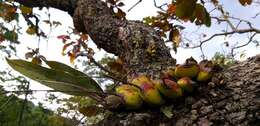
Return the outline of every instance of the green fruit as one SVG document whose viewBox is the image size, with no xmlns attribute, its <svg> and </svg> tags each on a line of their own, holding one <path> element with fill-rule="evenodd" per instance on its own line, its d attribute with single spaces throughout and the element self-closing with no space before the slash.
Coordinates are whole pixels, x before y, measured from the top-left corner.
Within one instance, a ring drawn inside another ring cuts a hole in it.
<svg viewBox="0 0 260 126">
<path fill-rule="evenodd" d="M 177 84 L 182 88 L 184 92 L 191 93 L 192 93 L 193 89 L 193 84 L 196 82 L 194 82 L 188 77 L 184 77 L 180 79 L 177 81 Z"/>
<path fill-rule="evenodd" d="M 129 85 L 121 85 L 116 88 L 116 93 L 121 96 L 122 96 L 126 107 L 129 109 L 136 109 L 140 108 L 143 102 L 143 101 L 140 95 L 140 90 L 137 88 L 133 86 Z"/>
<path fill-rule="evenodd" d="M 213 74 L 210 72 L 204 71 L 200 71 L 197 77 L 197 81 L 204 82 L 205 82 L 209 81 L 212 77 Z"/>
<path fill-rule="evenodd" d="M 172 99 L 174 99 L 182 96 L 182 92 L 181 88 L 177 85 L 177 83 L 173 81 L 168 79 L 164 79 L 164 83 L 163 83 L 159 81 L 154 81 L 155 85 L 155 87 L 159 90 L 161 94 L 167 98 Z"/>
<path fill-rule="evenodd" d="M 175 75 L 177 78 L 188 77 L 192 78 L 196 77 L 199 72 L 199 67 L 196 61 L 191 57 L 192 58 L 187 59 L 185 63 L 181 65 L 177 65 L 175 71 Z"/>
</svg>

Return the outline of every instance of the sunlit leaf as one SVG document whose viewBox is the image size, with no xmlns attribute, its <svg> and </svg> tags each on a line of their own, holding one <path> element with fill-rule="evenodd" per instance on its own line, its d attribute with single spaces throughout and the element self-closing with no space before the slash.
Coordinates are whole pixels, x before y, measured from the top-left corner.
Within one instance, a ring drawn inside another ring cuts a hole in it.
<svg viewBox="0 0 260 126">
<path fill-rule="evenodd" d="M 176 29 L 172 29 L 170 32 L 169 36 L 169 40 L 171 41 L 178 47 L 181 41 L 181 36 L 179 30 L 175 28 Z"/>
<path fill-rule="evenodd" d="M 62 63 L 55 61 L 49 61 L 45 60 L 45 62 L 50 68 L 51 66 L 51 69 L 58 71 L 63 71 L 61 72 L 67 73 L 75 77 L 80 79 L 83 78 L 86 80 L 90 80 L 88 81 L 92 83 L 88 83 L 94 86 L 92 87 L 95 87 L 97 89 L 98 89 L 102 90 L 98 84 L 91 78 L 84 73 L 73 68 L 63 63 Z"/>
<path fill-rule="evenodd" d="M 240 3 L 244 6 L 252 4 L 253 1 L 251 0 L 239 0 Z"/>
<path fill-rule="evenodd" d="M 42 64 L 42 60 L 38 57 L 36 57 L 32 58 L 32 61 L 31 61 L 33 64 L 40 65 Z"/>
<path fill-rule="evenodd" d="M 70 63 L 73 64 L 74 64 L 74 61 L 77 57 L 75 53 L 70 53 L 69 51 L 68 55 L 70 58 Z"/>
<path fill-rule="evenodd" d="M 68 73 L 51 69 L 46 68 L 39 65 L 33 64 L 33 63 L 22 60 L 12 60 L 6 59 L 8 63 L 13 69 L 30 78 L 58 91 L 60 91 L 71 95 L 86 96 L 90 95 L 91 92 L 103 92 L 102 90 L 94 80 L 88 77 L 76 77 Z"/>
<path fill-rule="evenodd" d="M 20 9 L 22 13 L 23 14 L 28 15 L 32 14 L 33 10 L 31 7 L 27 7 L 27 6 L 22 5 L 21 4 Z"/>
<path fill-rule="evenodd" d="M 27 28 L 29 29 L 26 30 L 26 33 L 30 34 L 28 35 L 32 35 L 36 34 L 36 27 L 35 26 L 31 26 Z"/>
</svg>

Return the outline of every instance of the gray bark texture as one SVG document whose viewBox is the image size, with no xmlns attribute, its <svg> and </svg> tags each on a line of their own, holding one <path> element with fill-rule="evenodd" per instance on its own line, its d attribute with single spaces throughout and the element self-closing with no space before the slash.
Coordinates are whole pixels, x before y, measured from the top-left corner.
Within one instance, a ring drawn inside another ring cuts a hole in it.
<svg viewBox="0 0 260 126">
<path fill-rule="evenodd" d="M 260 55 L 256 56 L 245 61 L 237 64 L 228 69 L 221 72 L 215 75 L 210 83 L 206 84 L 200 84 L 196 93 L 180 101 L 174 102 L 172 111 L 174 116 L 170 119 L 163 115 L 159 110 L 148 110 L 141 112 L 117 113 L 113 114 L 94 126 L 107 126 L 107 124 L 114 126 L 211 126 L 209 125 L 218 126 L 233 126 L 237 125 L 242 126 L 260 126 Z"/>
<path fill-rule="evenodd" d="M 244 126 L 249 125 L 255 126 L 260 124 L 260 59 L 260 55 L 259 55 L 244 62 L 237 64 L 230 68 L 215 75 L 212 82 L 205 84 L 200 84 L 196 93 L 177 102 L 173 102 L 173 116 L 170 120 L 154 107 L 146 111 L 123 113 L 114 113 L 96 125 L 97 126 L 147 126 L 175 126 L 198 125 L 202 126 L 213 125 L 225 125 L 229 126 L 238 125 Z M 15 1 L 28 6 L 35 7 L 53 7 L 68 12 L 73 18 L 75 28 L 79 31 L 88 33 L 97 46 L 108 52 L 116 55 L 123 59 L 125 68 L 127 69 L 128 73 L 143 73 L 157 77 L 163 69 L 175 65 L 175 60 L 171 57 L 170 52 L 157 32 L 152 28 L 138 21 L 129 21 L 125 19 L 116 18 L 111 10 L 106 4 L 100 0 L 15 0 Z M 155 50 L 152 54 L 147 49 Z"/>
</svg>

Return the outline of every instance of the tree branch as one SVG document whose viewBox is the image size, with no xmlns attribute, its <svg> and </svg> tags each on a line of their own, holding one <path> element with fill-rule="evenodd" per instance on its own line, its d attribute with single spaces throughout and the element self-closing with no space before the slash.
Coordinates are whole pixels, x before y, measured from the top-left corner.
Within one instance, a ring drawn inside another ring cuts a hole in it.
<svg viewBox="0 0 260 126">
<path fill-rule="evenodd" d="M 252 42 L 254 37 L 256 36 L 256 33 L 255 33 L 251 36 L 250 37 L 247 43 L 237 46 L 236 46 L 232 48 L 231 49 L 231 56 L 234 57 L 235 56 L 234 51 L 236 49 L 241 48 L 246 46 Z"/>
<path fill-rule="evenodd" d="M 76 4 L 78 0 L 14 0 L 14 1 L 29 7 L 49 7 L 56 8 L 60 10 L 66 11 L 67 12 L 71 15 L 73 15 L 74 10 L 76 6 Z"/>
<path fill-rule="evenodd" d="M 169 48 L 167 47 L 157 31 L 150 26 L 146 25 L 142 22 L 134 21 L 129 21 L 123 18 L 116 17 L 114 12 L 108 7 L 106 3 L 100 0 L 64 0 L 43 0 L 45 1 L 37 0 L 14 0 L 26 5 L 42 7 L 44 6 L 57 8 L 62 10 L 69 11 L 73 10 L 73 22 L 76 30 L 89 34 L 91 38 L 98 47 L 103 49 L 108 52 L 120 57 L 124 61 L 124 65 L 127 71 L 134 71 L 137 73 L 148 73 L 151 75 L 157 75 L 163 69 L 165 69 L 169 66 L 175 65 L 175 59 L 172 58 L 170 54 Z M 76 6 L 68 4 L 72 2 L 75 4 L 78 2 Z M 153 50 L 153 52 L 146 51 L 148 50 L 146 49 Z"/>
<path fill-rule="evenodd" d="M 240 34 L 252 32 L 259 34 L 260 33 L 260 29 L 252 28 L 248 28 L 250 29 L 242 29 L 228 32 L 220 33 L 215 34 L 204 40 L 200 42 L 200 44 L 196 46 L 190 47 L 188 48 L 198 48 L 204 44 L 205 43 L 216 37 L 221 36 L 233 34 L 237 33 Z"/>
</svg>

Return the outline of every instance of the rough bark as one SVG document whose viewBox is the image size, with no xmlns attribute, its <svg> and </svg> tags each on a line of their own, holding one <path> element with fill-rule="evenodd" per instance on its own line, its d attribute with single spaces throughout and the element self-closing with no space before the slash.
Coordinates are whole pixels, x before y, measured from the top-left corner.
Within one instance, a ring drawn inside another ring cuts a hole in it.
<svg viewBox="0 0 260 126">
<path fill-rule="evenodd" d="M 259 91 L 260 85 L 260 56 L 241 63 L 219 74 L 224 76 L 226 82 L 221 85 L 217 85 L 217 82 L 213 88 L 206 84 L 202 84 L 198 87 L 198 91 L 194 95 L 173 103 L 174 107 L 173 110 L 174 116 L 170 119 L 168 119 L 161 113 L 157 109 L 145 110 L 145 112 L 135 112 L 124 114 L 116 113 L 110 116 L 98 124 L 97 125 L 125 126 L 164 125 L 234 125 L 256 125 L 260 123 L 259 107 L 260 103 Z M 169 50 L 165 45 L 163 41 L 155 30 L 150 27 L 145 25 L 141 22 L 135 21 L 130 21 L 116 18 L 111 10 L 107 7 L 106 3 L 99 0 L 14 0 L 31 7 L 52 7 L 66 11 L 73 16 L 74 24 L 76 29 L 83 32 L 87 32 L 99 48 L 103 48 L 107 52 L 112 53 L 124 59 L 124 66 L 128 69 L 128 72 L 147 73 L 151 75 L 158 75 L 162 69 L 175 64 L 175 60 L 171 56 Z M 149 49 L 155 50 L 152 54 Z"/>
<path fill-rule="evenodd" d="M 201 84 L 198 89 L 198 92 L 189 97 L 172 104 L 174 105 L 172 111 L 174 116 L 170 119 L 164 116 L 157 108 L 149 110 L 145 110 L 145 112 L 140 112 L 118 113 L 113 114 L 94 126 L 104 126 L 108 125 L 115 126 L 182 126 L 207 126 L 211 125 L 218 126 L 233 126 L 237 125 L 244 126 L 260 126 L 260 59 L 260 54 L 257 57 L 251 58 L 244 62 L 237 64 L 230 68 L 216 75 L 215 79 L 223 78 L 225 81 L 220 84 L 217 81 L 215 84 L 212 82 L 208 84 Z"/>
<path fill-rule="evenodd" d="M 169 50 L 165 45 L 163 41 L 155 30 L 141 22 L 135 21 L 129 21 L 124 19 L 120 19 L 116 18 L 111 10 L 107 6 L 104 2 L 97 0 L 79 0 L 78 4 L 73 16 L 74 22 L 76 29 L 87 32 L 91 37 L 97 45 L 99 47 L 122 58 L 125 63 L 125 67 L 128 68 L 128 71 L 140 73 L 140 72 L 153 74 L 170 65 L 174 65 L 176 63 L 171 56 Z M 154 52 L 150 53 L 152 49 Z"/>
<path fill-rule="evenodd" d="M 171 57 L 170 52 L 157 32 L 152 28 L 138 21 L 129 21 L 124 19 L 120 19 L 114 16 L 114 14 L 111 10 L 106 3 L 100 0 L 63 0 L 65 1 L 57 0 L 42 0 L 44 1 L 36 0 L 14 0 L 28 6 L 34 7 L 37 6 L 42 7 L 44 6 L 57 8 L 66 11 L 73 12 L 73 19 L 75 28 L 79 31 L 88 33 L 92 39 L 98 47 L 103 49 L 108 52 L 116 55 L 123 59 L 125 67 L 129 73 L 146 73 L 152 75 L 159 75 L 160 71 L 161 71 L 169 66 L 175 65 L 175 60 Z M 73 2 L 73 4 L 69 4 Z"/>
</svg>

